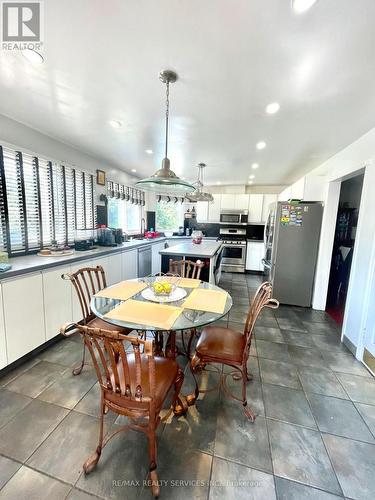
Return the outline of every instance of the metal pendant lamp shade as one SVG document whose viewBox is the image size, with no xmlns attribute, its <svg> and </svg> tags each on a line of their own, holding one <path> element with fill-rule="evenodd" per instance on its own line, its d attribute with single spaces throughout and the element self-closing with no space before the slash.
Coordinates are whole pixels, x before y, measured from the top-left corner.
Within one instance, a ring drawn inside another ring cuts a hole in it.
<svg viewBox="0 0 375 500">
<path fill-rule="evenodd" d="M 160 194 L 177 194 L 179 195 L 192 192 L 195 190 L 195 186 L 178 177 L 170 168 L 170 161 L 168 157 L 168 143 L 169 121 L 169 85 L 177 80 L 177 75 L 174 71 L 164 70 L 159 75 L 159 79 L 166 84 L 166 113 L 165 142 L 165 156 L 162 162 L 162 168 L 158 170 L 150 177 L 141 180 L 136 183 L 137 186 L 146 191 L 156 192 Z"/>
<path fill-rule="evenodd" d="M 203 170 L 206 166 L 207 165 L 203 163 L 199 163 L 201 164 L 198 164 L 198 179 L 196 183 L 195 182 L 196 191 L 190 194 L 186 194 L 186 198 L 191 202 L 205 201 L 212 202 L 213 198 L 212 194 L 204 191 L 203 190 L 204 185 L 203 184 Z"/>
</svg>

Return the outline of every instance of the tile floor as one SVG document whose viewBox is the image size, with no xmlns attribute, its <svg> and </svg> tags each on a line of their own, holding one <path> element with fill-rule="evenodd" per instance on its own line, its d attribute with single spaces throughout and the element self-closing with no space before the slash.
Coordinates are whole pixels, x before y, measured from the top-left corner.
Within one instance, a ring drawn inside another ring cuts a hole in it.
<svg viewBox="0 0 375 500">
<path fill-rule="evenodd" d="M 241 406 L 215 391 L 201 398 L 185 417 L 171 419 L 159 429 L 159 479 L 167 482 L 161 491 L 161 498 L 288 500 L 314 499 L 333 500 L 338 498 L 375 499 L 375 379 L 339 342 L 339 333 L 329 317 L 321 312 L 283 306 L 278 311 L 265 310 L 257 324 L 248 366 L 255 377 L 248 385 L 248 401 L 259 416 L 253 425 L 244 417 Z M 12 499 L 87 500 L 94 498 L 152 498 L 149 489 L 143 487 L 148 460 L 146 439 L 141 435 L 130 433 L 120 435 L 108 444 L 96 470 L 86 478 L 82 471 L 82 463 L 95 448 L 98 428 L 98 387 L 92 367 L 88 366 L 78 378 L 71 375 L 71 368 L 80 357 L 79 339 L 64 339 L 22 366 L 0 378 L 0 498 Z M 221 323 L 242 330 L 249 301 L 261 279 L 256 276 L 223 274 L 222 284 L 234 298 L 233 309 Z M 214 384 L 217 373 L 207 370 L 201 383 Z M 110 413 L 105 421 L 109 428 L 118 425 L 120 420 Z M 192 380 L 187 367 L 184 392 L 192 388 Z M 233 391 L 240 390 L 239 383 L 231 380 Z"/>
</svg>

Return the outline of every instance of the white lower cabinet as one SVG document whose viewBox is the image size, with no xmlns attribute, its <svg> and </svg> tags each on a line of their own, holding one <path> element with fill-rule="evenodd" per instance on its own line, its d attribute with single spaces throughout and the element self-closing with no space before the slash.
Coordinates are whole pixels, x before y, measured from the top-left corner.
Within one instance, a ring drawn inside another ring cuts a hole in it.
<svg viewBox="0 0 375 500">
<path fill-rule="evenodd" d="M 70 281 L 61 278 L 62 274 L 70 273 L 70 267 L 62 267 L 49 271 L 42 271 L 43 281 L 44 307 L 46 341 L 58 335 L 61 325 L 72 320 L 73 315 L 72 310 L 72 285 Z"/>
<path fill-rule="evenodd" d="M 138 249 L 127 251 L 122 253 L 122 280 L 137 278 L 138 276 Z"/>
<path fill-rule="evenodd" d="M 152 246 L 152 275 L 154 275 L 161 272 L 161 256 L 159 253 L 159 251 L 164 249 L 164 242 L 160 243 L 154 244 Z"/>
<path fill-rule="evenodd" d="M 5 329 L 3 311 L 2 291 L 2 287 L 0 283 L 0 370 L 8 364 L 7 357 L 6 338 L 5 333 Z"/>
<path fill-rule="evenodd" d="M 246 266 L 246 270 L 259 271 L 263 271 L 264 267 L 262 263 L 262 260 L 264 256 L 264 246 L 263 242 L 251 242 L 247 242 Z"/>
<path fill-rule="evenodd" d="M 23 277 L 23 276 L 3 282 L 3 300 L 8 363 L 13 362 L 42 344 L 46 341 L 44 315 L 43 288 L 42 274 L 38 273 Z"/>
<path fill-rule="evenodd" d="M 103 267 L 106 277 L 106 281 L 108 286 L 112 285 L 122 280 L 122 256 L 121 252 L 116 254 L 106 256 L 93 260 L 93 266 L 101 265 Z"/>
<path fill-rule="evenodd" d="M 83 319 L 83 315 L 79 300 L 77 293 L 72 283 L 68 281 L 71 287 L 72 314 L 72 319 L 75 323 Z M 93 267 L 93 261 L 89 260 L 79 262 L 75 263 L 71 266 L 71 273 L 75 272 L 82 268 L 89 267 Z"/>
</svg>

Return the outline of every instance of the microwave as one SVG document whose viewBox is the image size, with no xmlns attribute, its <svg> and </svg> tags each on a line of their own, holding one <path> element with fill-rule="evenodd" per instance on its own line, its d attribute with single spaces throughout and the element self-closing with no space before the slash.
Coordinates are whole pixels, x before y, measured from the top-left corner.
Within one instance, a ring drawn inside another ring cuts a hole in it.
<svg viewBox="0 0 375 500">
<path fill-rule="evenodd" d="M 230 224 L 247 225 L 248 223 L 248 210 L 222 210 L 220 213 L 220 223 L 225 224 Z"/>
</svg>

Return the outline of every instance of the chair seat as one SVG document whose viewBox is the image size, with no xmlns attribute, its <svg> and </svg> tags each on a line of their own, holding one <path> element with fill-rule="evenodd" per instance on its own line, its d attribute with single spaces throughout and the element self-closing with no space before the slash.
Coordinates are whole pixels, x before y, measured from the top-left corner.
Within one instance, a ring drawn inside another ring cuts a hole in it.
<svg viewBox="0 0 375 500">
<path fill-rule="evenodd" d="M 243 333 L 229 328 L 210 326 L 203 329 L 198 340 L 196 347 L 196 353 L 201 360 L 206 357 L 213 361 L 216 361 L 220 363 L 231 362 L 239 365 L 242 361 L 242 358 L 245 347 L 245 337 Z"/>
<path fill-rule="evenodd" d="M 156 409 L 160 410 L 165 400 L 168 393 L 176 379 L 179 367 L 176 361 L 172 359 L 163 357 L 154 357 L 155 369 L 155 401 Z M 149 383 L 149 375 L 148 358 L 145 354 L 141 354 L 141 375 L 142 397 L 149 398 L 151 394 Z M 134 398 L 136 387 L 136 371 L 135 354 L 127 354 L 127 359 L 129 368 L 130 382 L 130 386 L 132 395 Z M 121 360 L 117 363 L 121 393 L 125 395 L 126 384 L 124 374 Z M 120 405 L 125 402 L 122 396 L 119 397 L 111 391 L 106 391 L 106 399 Z M 113 387 L 115 382 L 113 372 L 110 374 Z M 136 401 L 133 409 L 139 409 L 139 405 Z M 128 400 L 125 407 L 130 408 L 130 404 Z"/>
<path fill-rule="evenodd" d="M 118 326 L 115 325 L 107 322 L 97 317 L 94 317 L 93 319 L 88 322 L 87 322 L 85 326 L 87 326 L 91 328 L 97 328 L 109 331 L 118 331 L 124 334 L 130 333 L 132 330 Z"/>
</svg>

